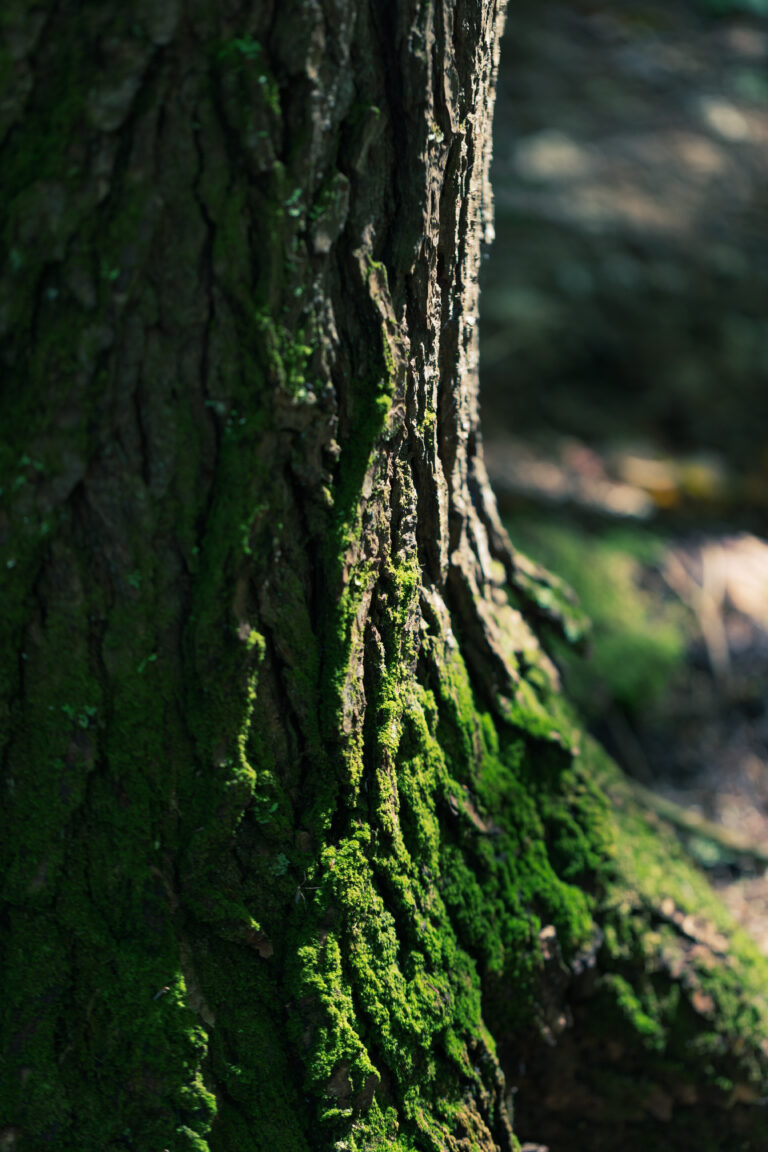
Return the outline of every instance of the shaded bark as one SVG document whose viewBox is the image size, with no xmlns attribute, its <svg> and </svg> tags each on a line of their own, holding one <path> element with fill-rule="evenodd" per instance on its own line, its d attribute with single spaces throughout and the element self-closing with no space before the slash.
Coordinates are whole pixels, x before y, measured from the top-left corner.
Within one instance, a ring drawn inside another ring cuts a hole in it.
<svg viewBox="0 0 768 1152">
<path fill-rule="evenodd" d="M 5 1041 L 1 1138 L 6 1149 L 513 1149 L 512 1106 L 498 1053 L 527 1102 L 518 1111 L 531 1131 L 549 1122 L 535 1101 L 555 1062 L 527 1074 L 575 1019 L 572 1044 L 592 1052 L 595 1075 L 614 1063 L 642 1084 L 627 1148 L 642 1147 L 663 1117 L 647 1104 L 661 1079 L 719 1084 L 722 1099 L 749 1111 L 764 1076 L 765 1003 L 755 1006 L 738 1053 L 724 1002 L 758 986 L 762 968 L 745 948 L 690 1069 L 681 1068 L 694 978 L 674 1004 L 646 987 L 645 929 L 663 898 L 648 885 L 636 896 L 615 861 L 616 827 L 537 633 L 554 626 L 574 637 L 581 622 L 558 583 L 514 554 L 499 523 L 483 467 L 477 427 L 477 266 L 491 233 L 490 124 L 502 5 L 464 0 L 438 5 L 299 0 L 283 4 L 144 3 L 124 9 L 65 1 L 44 11 L 14 2 L 1 15 L 6 39 L 0 152 L 6 269 L 0 284 L 3 387 L 3 604 L 2 741 L 9 833 L 3 845 Z M 546 1096 L 557 1140 L 581 1109 L 574 1091 Z M 596 995 L 610 1029 L 597 1039 L 580 1003 Z M 672 911 L 702 896 L 682 865 Z M 723 1082 L 732 1064 L 744 1070 L 737 1100 Z M 605 1130 L 584 1127 L 583 1148 L 603 1148 Z M 620 962 L 624 985 L 606 979 Z"/>
</svg>

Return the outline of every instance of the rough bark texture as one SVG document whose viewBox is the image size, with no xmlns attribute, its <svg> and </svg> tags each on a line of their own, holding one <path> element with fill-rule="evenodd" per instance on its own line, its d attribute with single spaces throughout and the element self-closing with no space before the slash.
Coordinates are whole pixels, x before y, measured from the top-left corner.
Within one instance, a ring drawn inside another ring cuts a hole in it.
<svg viewBox="0 0 768 1152">
<path fill-rule="evenodd" d="M 559 584 L 512 554 L 487 487 L 477 435 L 477 265 L 492 225 L 487 163 L 502 0 L 283 0 L 279 3 L 147 0 L 132 4 L 5 1 L 1 12 L 0 201 L 5 257 L 0 287 L 2 358 L 2 741 L 4 793 L 0 1148 L 10 1150 L 511 1151 L 518 1132 L 559 1149 L 700 1149 L 761 1147 L 766 1069 L 765 964 L 728 927 L 702 881 L 660 847 L 599 753 L 580 744 L 538 634 L 580 626 Z"/>
</svg>

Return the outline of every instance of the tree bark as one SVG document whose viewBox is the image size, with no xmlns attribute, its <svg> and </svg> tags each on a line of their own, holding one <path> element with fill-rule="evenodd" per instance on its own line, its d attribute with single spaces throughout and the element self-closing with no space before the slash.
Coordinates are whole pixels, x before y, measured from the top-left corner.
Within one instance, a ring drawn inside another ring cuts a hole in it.
<svg viewBox="0 0 768 1152">
<path fill-rule="evenodd" d="M 0 1145 L 5 1150 L 499 1150 L 516 1149 L 515 1131 L 558 1148 L 708 1148 L 726 1132 L 757 1150 L 766 1080 L 765 964 L 738 938 L 678 852 L 666 856 L 614 773 L 577 733 L 544 646 L 548 628 L 575 637 L 582 624 L 559 583 L 514 553 L 501 527 L 483 467 L 477 420 L 477 267 L 492 231 L 488 162 L 502 0 L 320 0 L 30 4 L 13 0 L 2 11 L 0 191 L 6 260 L 0 284 L 2 359 L 2 740 L 5 804 L 2 964 L 4 997 Z"/>
</svg>

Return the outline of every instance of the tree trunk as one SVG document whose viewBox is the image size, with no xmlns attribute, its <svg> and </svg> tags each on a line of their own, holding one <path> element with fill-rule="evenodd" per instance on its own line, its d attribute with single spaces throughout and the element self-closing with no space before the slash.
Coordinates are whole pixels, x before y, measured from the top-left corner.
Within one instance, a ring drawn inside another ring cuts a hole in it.
<svg viewBox="0 0 768 1152">
<path fill-rule="evenodd" d="M 486 481 L 477 429 L 477 266 L 491 233 L 490 122 L 503 0 L 281 0 L 141 0 L 136 4 L 10 1 L 2 7 L 0 194 L 6 258 L 0 284 L 2 359 L 2 743 L 6 814 L 3 859 L 1 1150 L 114 1150 L 511 1152 L 519 1135 L 562 1149 L 678 1149 L 763 1148 L 768 1028 L 765 962 L 738 936 L 678 851 L 664 849 L 614 771 L 576 732 L 544 648 L 548 628 L 574 636 L 581 624 L 559 584 L 511 551 Z"/>
</svg>

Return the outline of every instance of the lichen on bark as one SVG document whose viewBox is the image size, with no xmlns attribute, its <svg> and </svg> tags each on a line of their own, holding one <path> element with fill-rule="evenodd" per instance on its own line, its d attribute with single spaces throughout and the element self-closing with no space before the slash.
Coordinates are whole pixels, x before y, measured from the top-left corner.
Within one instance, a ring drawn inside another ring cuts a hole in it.
<svg viewBox="0 0 768 1152">
<path fill-rule="evenodd" d="M 145 3 L 132 7 L 59 4 L 43 15 L 15 3 L 3 9 L 2 216 L 9 260 L 0 284 L 4 429 L 1 530 L 3 598 L 2 747 L 8 834 L 2 843 L 4 1023 L 0 1132 L 5 1149 L 415 1150 L 512 1150 L 516 1136 L 578 1129 L 584 1150 L 605 1148 L 626 1115 L 625 1148 L 663 1147 L 670 1116 L 681 1148 L 704 1147 L 732 1124 L 756 1150 L 765 1080 L 765 963 L 735 934 L 683 858 L 666 852 L 562 702 L 545 638 L 554 627 L 573 640 L 583 625 L 564 588 L 514 552 L 499 523 L 483 467 L 477 420 L 477 269 L 492 228 L 488 162 L 501 4 L 295 0 L 286 4 Z"/>
</svg>

